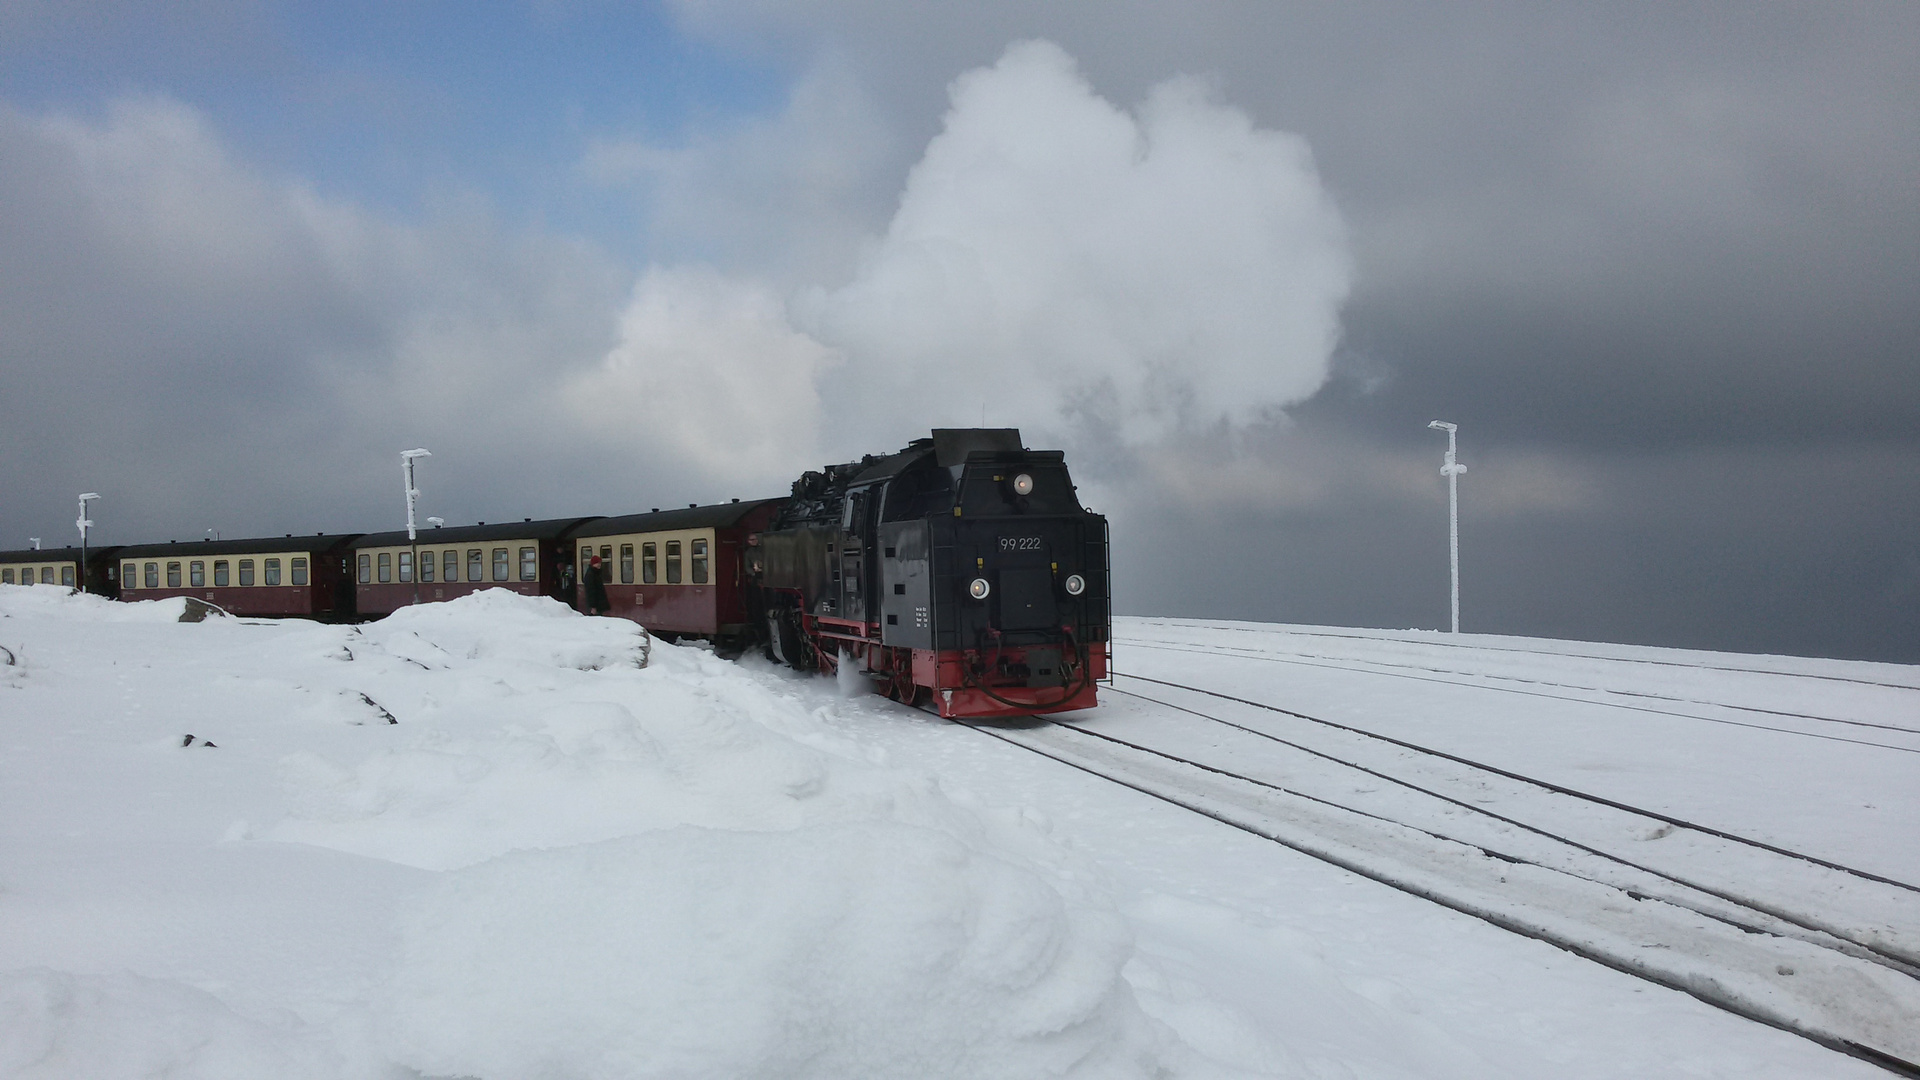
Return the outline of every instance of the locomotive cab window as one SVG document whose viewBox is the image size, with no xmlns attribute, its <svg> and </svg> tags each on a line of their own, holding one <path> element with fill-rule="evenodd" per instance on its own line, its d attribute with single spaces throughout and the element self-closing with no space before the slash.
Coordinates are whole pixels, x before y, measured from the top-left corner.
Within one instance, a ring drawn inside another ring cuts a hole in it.
<svg viewBox="0 0 1920 1080">
<path fill-rule="evenodd" d="M 302 586 L 309 584 L 308 569 L 308 560 L 304 558 L 292 558 L 290 568 L 292 585 Z"/>
<path fill-rule="evenodd" d="M 530 546 L 519 548 L 520 563 L 519 576 L 521 581 L 535 581 L 538 577 L 538 548 Z"/>
<path fill-rule="evenodd" d="M 244 586 L 253 586 L 255 582 L 255 561 L 251 559 L 239 560 L 238 569 L 239 585 Z"/>
<path fill-rule="evenodd" d="M 634 580 L 634 548 L 632 544 L 621 544 L 620 549 L 620 574 L 619 579 L 622 584 L 632 584 Z"/>
<path fill-rule="evenodd" d="M 678 540 L 671 540 L 666 542 L 666 583 L 671 584 L 677 584 L 682 582 L 682 542 Z"/>
<path fill-rule="evenodd" d="M 189 584 L 195 588 L 204 588 L 206 584 L 206 571 L 205 562 L 201 560 L 192 560 L 189 564 Z"/>
<path fill-rule="evenodd" d="M 366 584 L 371 582 L 371 556 L 366 553 L 359 553 L 357 561 L 357 579 L 359 584 Z"/>
<path fill-rule="evenodd" d="M 691 579 L 694 584 L 707 584 L 709 579 L 709 564 L 708 541 L 702 537 L 691 541 Z"/>
<path fill-rule="evenodd" d="M 642 581 L 646 584 L 654 584 L 658 582 L 658 571 L 657 544 L 653 542 L 642 543 Z"/>
<path fill-rule="evenodd" d="M 215 560 L 213 566 L 213 578 L 215 587 L 227 587 L 230 583 L 230 564 L 228 560 Z"/>
</svg>

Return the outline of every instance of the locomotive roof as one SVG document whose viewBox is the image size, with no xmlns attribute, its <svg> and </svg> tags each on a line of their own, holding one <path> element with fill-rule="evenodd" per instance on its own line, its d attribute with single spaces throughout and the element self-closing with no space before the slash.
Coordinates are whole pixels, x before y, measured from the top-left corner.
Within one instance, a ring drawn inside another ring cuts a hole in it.
<svg viewBox="0 0 1920 1080">
<path fill-rule="evenodd" d="M 988 457 L 1044 453 L 1025 450 L 1019 430 L 1015 428 L 1000 429 L 975 428 L 971 429 L 932 429 L 932 438 L 916 439 L 900 452 L 868 460 L 851 482 L 857 485 L 888 479 L 932 456 L 936 467 L 945 468 L 962 465 L 980 454 Z"/>
<path fill-rule="evenodd" d="M 318 533 L 224 540 L 202 540 L 125 546 L 119 549 L 118 558 L 140 558 L 167 555 L 197 555 L 250 554 L 295 551 L 323 553 L 339 549 L 360 534 L 330 534 Z"/>
<path fill-rule="evenodd" d="M 82 551 L 79 547 L 71 545 L 57 548 L 25 549 L 6 551 L 0 551 L 0 562 L 47 562 L 78 561 Z M 89 557 L 94 557 L 117 550 L 112 546 L 90 546 L 86 549 Z"/>
<path fill-rule="evenodd" d="M 584 523 L 597 520 L 597 516 L 589 516 L 499 523 L 480 523 L 468 526 L 434 527 L 417 529 L 417 544 L 427 546 L 496 540 L 521 539 L 551 540 L 563 535 Z M 379 547 L 405 546 L 410 542 L 404 529 L 361 536 L 349 546 L 355 549 Z"/>
<path fill-rule="evenodd" d="M 575 531 L 574 536 L 580 538 L 621 534 L 707 528 L 726 528 L 736 526 L 752 512 L 763 507 L 786 502 L 786 498 L 771 498 L 710 505 L 601 518 Z"/>
</svg>

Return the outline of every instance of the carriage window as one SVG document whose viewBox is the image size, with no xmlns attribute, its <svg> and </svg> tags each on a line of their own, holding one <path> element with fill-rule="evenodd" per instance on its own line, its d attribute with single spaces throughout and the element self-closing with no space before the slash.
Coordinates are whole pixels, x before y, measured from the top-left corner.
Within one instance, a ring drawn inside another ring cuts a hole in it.
<svg viewBox="0 0 1920 1080">
<path fill-rule="evenodd" d="M 459 580 L 458 569 L 458 552 L 453 549 L 448 549 L 443 554 L 443 580 L 447 582 L 455 582 Z"/>
<path fill-rule="evenodd" d="M 359 584 L 366 584 L 371 582 L 371 556 L 366 553 L 359 553 L 357 561 L 357 579 Z"/>
<path fill-rule="evenodd" d="M 433 551 L 422 551 L 420 555 L 419 573 L 421 582 L 433 582 L 435 578 L 436 556 Z"/>
<path fill-rule="evenodd" d="M 675 540 L 666 542 L 666 581 L 670 584 L 679 584 L 682 579 L 682 541 Z"/>
<path fill-rule="evenodd" d="M 264 562 L 264 585 L 274 586 L 281 584 L 281 560 L 277 558 L 266 558 Z"/>
<path fill-rule="evenodd" d="M 658 582 L 657 544 L 651 542 L 642 544 L 642 582 L 648 584 L 653 584 Z"/>
<path fill-rule="evenodd" d="M 0 569 L 0 584 L 15 584 L 15 571 L 11 568 Z"/>
<path fill-rule="evenodd" d="M 252 587 L 255 583 L 255 561 L 251 559 L 241 559 L 238 564 L 238 582 L 240 586 Z"/>
<path fill-rule="evenodd" d="M 580 549 L 580 554 L 578 566 L 578 572 L 583 575 L 589 565 L 593 553 L 593 549 L 591 545 L 583 545 Z"/>
<path fill-rule="evenodd" d="M 214 586 L 219 587 L 227 587 L 230 583 L 230 565 L 228 560 L 215 560 L 213 569 L 214 577 Z"/>
<path fill-rule="evenodd" d="M 698 584 L 708 583 L 709 575 L 708 541 L 702 538 L 691 540 L 691 546 L 692 564 L 691 568 L 692 582 Z"/>
<path fill-rule="evenodd" d="M 182 578 L 182 567 L 179 561 L 168 561 L 167 566 L 167 587 L 172 588 L 177 588 L 181 586 Z M 43 580 L 50 582 L 50 570 L 43 570 Z"/>
<path fill-rule="evenodd" d="M 519 576 L 521 581 L 535 581 L 538 577 L 538 547 L 522 547 L 519 552 L 520 556 L 520 565 Z"/>
<path fill-rule="evenodd" d="M 201 560 L 194 560 L 189 563 L 189 582 L 192 587 L 199 588 L 204 588 L 206 584 L 205 562 Z"/>
<path fill-rule="evenodd" d="M 71 588 L 75 586 L 75 574 L 73 566 L 62 566 L 61 570 L 62 585 Z"/>
<path fill-rule="evenodd" d="M 144 566 L 144 588 L 159 588 L 158 564 L 154 562 L 146 562 Z"/>
<path fill-rule="evenodd" d="M 121 566 L 121 583 L 124 588 L 136 588 L 138 584 L 138 574 L 137 563 L 126 563 Z"/>
<path fill-rule="evenodd" d="M 307 585 L 309 581 L 308 572 L 308 560 L 304 558 L 292 558 L 291 563 L 291 584 L 298 586 Z"/>
<path fill-rule="evenodd" d="M 620 549 L 620 575 L 619 579 L 622 584 L 631 584 L 634 580 L 634 549 L 632 544 L 621 544 Z"/>
<path fill-rule="evenodd" d="M 479 582 L 484 580 L 484 552 L 480 549 L 468 549 L 467 556 L 466 580 L 470 582 Z"/>
<path fill-rule="evenodd" d="M 413 554 L 410 550 L 397 553 L 399 582 L 412 582 L 413 560 Z"/>
<path fill-rule="evenodd" d="M 508 581 L 509 569 L 509 550 L 503 547 L 492 549 L 492 576 L 494 581 Z"/>
<path fill-rule="evenodd" d="M 392 581 L 392 554 L 388 552 L 382 552 L 377 555 L 376 561 L 377 569 L 377 581 L 381 583 L 388 583 Z"/>
</svg>

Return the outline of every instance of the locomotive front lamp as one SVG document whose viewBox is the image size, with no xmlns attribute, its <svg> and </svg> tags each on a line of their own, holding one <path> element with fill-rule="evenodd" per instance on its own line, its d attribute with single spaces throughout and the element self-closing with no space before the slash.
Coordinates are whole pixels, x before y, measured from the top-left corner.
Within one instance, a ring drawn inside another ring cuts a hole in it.
<svg viewBox="0 0 1920 1080">
<path fill-rule="evenodd" d="M 976 578 L 969 585 L 969 595 L 976 600 L 983 600 L 987 598 L 991 591 L 990 583 L 984 578 Z"/>
<path fill-rule="evenodd" d="M 1084 592 L 1086 585 L 1085 579 L 1080 574 L 1071 574 L 1064 582 L 1065 589 L 1070 596 L 1079 596 Z"/>
<path fill-rule="evenodd" d="M 1034 490 L 1034 478 L 1029 474 L 1023 473 L 1016 476 L 1013 481 L 1013 489 L 1018 496 L 1029 496 Z"/>
</svg>

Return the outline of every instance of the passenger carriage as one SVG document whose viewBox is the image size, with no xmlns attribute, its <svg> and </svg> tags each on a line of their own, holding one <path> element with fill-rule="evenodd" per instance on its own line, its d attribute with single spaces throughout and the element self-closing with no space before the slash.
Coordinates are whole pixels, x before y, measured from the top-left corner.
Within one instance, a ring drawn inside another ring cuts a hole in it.
<svg viewBox="0 0 1920 1080">
<path fill-rule="evenodd" d="M 710 637 L 722 651 L 736 651 L 759 632 L 758 614 L 750 609 L 744 555 L 750 537 L 768 524 L 787 499 L 768 499 L 700 506 L 597 519 L 573 532 L 576 606 L 585 611 L 585 572 L 594 554 L 602 559 L 609 614 L 634 620 L 656 635 Z"/>
<path fill-rule="evenodd" d="M 352 589 L 359 616 L 376 618 L 413 604 L 452 599 L 488 588 L 502 588 L 525 595 L 569 600 L 566 535 L 592 517 L 575 517 L 416 530 L 417 539 L 410 542 L 404 530 L 363 535 L 351 545 Z"/>
<path fill-rule="evenodd" d="M 234 615 L 344 620 L 354 614 L 345 563 L 345 550 L 356 534 L 317 534 L 124 546 L 114 554 L 121 600 L 154 600 L 185 595 L 212 604 Z"/>
<path fill-rule="evenodd" d="M 75 590 L 82 579 L 82 550 L 78 547 L 28 549 L 0 552 L 0 584 L 60 586 Z M 115 549 L 111 547 L 93 547 L 86 550 L 87 570 L 84 575 L 89 593 L 115 596 L 117 571 L 112 564 L 111 556 Z"/>
</svg>

